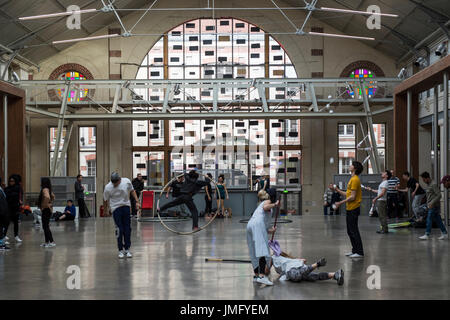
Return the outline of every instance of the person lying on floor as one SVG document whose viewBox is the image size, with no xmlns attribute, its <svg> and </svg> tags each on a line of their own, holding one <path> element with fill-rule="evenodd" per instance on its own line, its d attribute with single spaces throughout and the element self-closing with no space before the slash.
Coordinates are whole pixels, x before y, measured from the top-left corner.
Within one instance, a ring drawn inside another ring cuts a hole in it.
<svg viewBox="0 0 450 320">
<path fill-rule="evenodd" d="M 278 280 L 283 281 L 289 280 L 295 282 L 307 281 L 328 280 L 332 279 L 337 281 L 337 283 L 340 287 L 344 282 L 344 271 L 341 269 L 335 272 L 312 272 L 319 267 L 322 267 L 326 265 L 326 259 L 322 258 L 317 262 L 311 265 L 306 264 L 306 259 L 297 259 L 280 256 L 273 255 L 271 261 L 274 268 L 277 273 L 282 276 Z"/>
</svg>

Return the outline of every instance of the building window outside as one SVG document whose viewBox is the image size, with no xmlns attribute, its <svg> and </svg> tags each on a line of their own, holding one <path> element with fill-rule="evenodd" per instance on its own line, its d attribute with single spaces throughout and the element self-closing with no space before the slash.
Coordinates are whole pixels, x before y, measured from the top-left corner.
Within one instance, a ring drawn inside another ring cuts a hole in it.
<svg viewBox="0 0 450 320">
<path fill-rule="evenodd" d="M 380 169 L 381 171 L 385 170 L 386 166 L 386 134 L 385 136 L 386 128 L 386 124 L 382 123 L 383 124 L 373 124 L 374 134 L 375 134 L 376 142 L 378 153 L 378 158 L 380 165 Z M 373 170 L 371 161 L 369 159 L 368 166 L 368 173 L 371 174 L 373 173 Z"/>
<path fill-rule="evenodd" d="M 90 126 L 88 127 L 79 127 L 79 139 L 78 143 L 79 151 L 79 173 L 84 176 L 96 176 L 96 126 Z M 93 190 L 87 190 L 90 191 L 95 191 Z"/>
<path fill-rule="evenodd" d="M 346 174 L 350 173 L 349 166 L 351 165 L 352 161 L 356 160 L 356 145 L 355 124 L 338 124 L 338 144 L 339 174 Z"/>
</svg>

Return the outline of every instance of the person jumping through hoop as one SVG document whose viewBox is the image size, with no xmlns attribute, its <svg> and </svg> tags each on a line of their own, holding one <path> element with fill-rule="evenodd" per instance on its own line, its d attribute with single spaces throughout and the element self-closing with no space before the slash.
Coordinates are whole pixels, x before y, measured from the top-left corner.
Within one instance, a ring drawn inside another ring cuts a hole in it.
<svg viewBox="0 0 450 320">
<path fill-rule="evenodd" d="M 169 208 L 184 204 L 188 207 L 192 215 L 193 222 L 193 226 L 192 230 L 195 231 L 199 230 L 198 223 L 198 211 L 195 205 L 193 200 L 193 196 L 197 193 L 204 187 L 208 184 L 204 181 L 198 180 L 199 175 L 194 169 L 187 174 L 184 175 L 184 183 L 181 185 L 180 192 L 182 194 L 170 202 L 159 208 L 159 203 L 156 211 L 161 212 Z"/>
</svg>

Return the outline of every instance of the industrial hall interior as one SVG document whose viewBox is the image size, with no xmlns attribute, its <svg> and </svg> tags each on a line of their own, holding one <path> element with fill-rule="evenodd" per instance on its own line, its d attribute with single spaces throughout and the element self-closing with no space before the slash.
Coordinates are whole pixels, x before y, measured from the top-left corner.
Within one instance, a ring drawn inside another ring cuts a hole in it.
<svg viewBox="0 0 450 320">
<path fill-rule="evenodd" d="M 450 164 L 449 93 L 450 57 L 450 1 L 444 0 L 155 0 L 0 0 L 0 300 L 343 300 L 450 300 L 449 214 Z"/>
</svg>

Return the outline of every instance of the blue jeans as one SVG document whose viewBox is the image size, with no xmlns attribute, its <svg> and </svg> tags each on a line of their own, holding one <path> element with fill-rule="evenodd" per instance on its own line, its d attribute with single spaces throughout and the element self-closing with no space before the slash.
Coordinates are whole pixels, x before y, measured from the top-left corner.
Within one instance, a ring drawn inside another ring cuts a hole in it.
<svg viewBox="0 0 450 320">
<path fill-rule="evenodd" d="M 432 225 L 433 219 L 438 225 L 438 226 L 443 234 L 447 234 L 447 231 L 442 221 L 440 214 L 440 208 L 438 207 L 434 207 L 436 208 L 428 209 L 427 221 L 426 228 L 426 234 L 429 235 L 431 234 Z"/>
<path fill-rule="evenodd" d="M 131 225 L 130 206 L 122 206 L 113 211 L 113 215 L 114 221 L 116 225 L 116 235 L 118 243 L 118 248 L 121 252 L 123 249 L 128 250 L 131 245 Z"/>
</svg>

